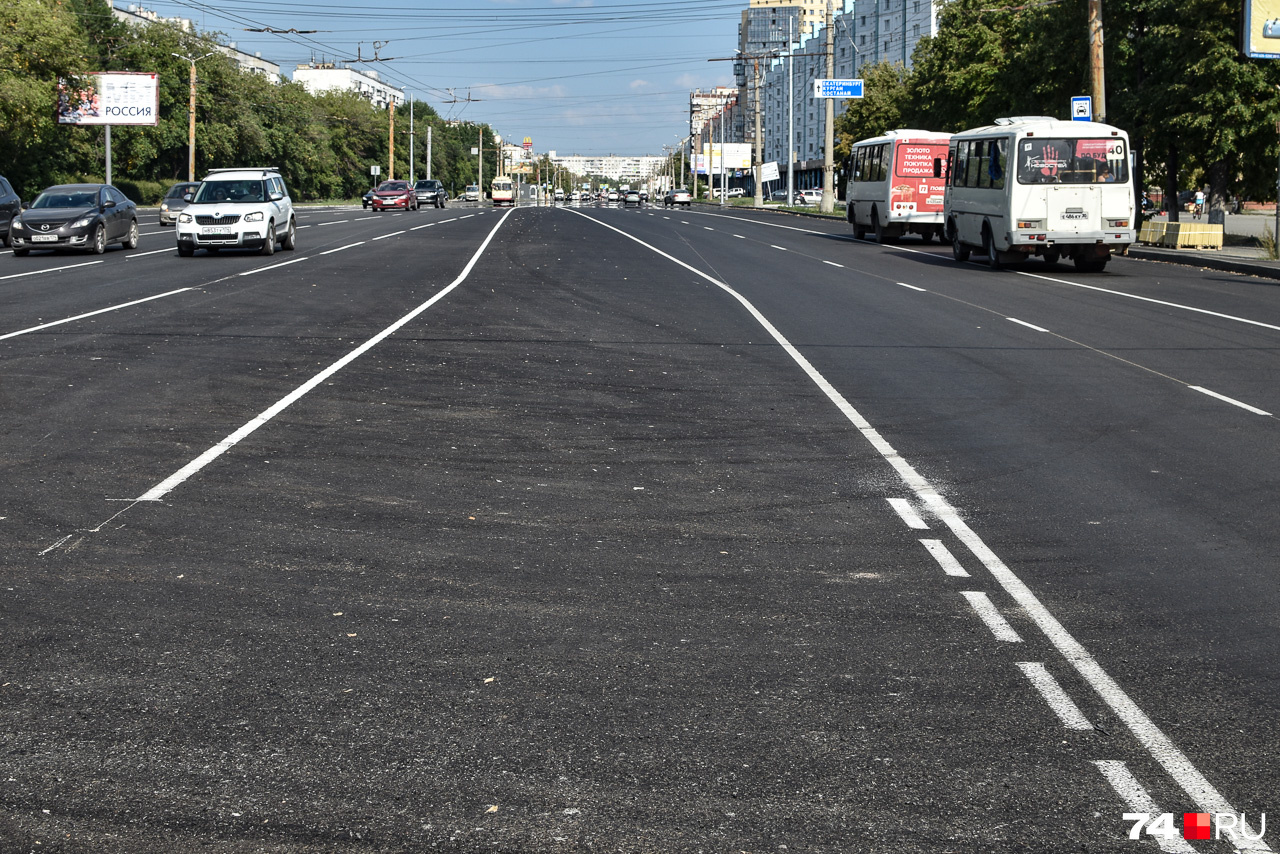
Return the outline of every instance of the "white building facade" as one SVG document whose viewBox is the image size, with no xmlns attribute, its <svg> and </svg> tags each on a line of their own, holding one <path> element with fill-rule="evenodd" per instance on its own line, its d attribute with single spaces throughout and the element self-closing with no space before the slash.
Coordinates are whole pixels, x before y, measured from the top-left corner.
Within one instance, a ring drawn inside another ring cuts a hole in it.
<svg viewBox="0 0 1280 854">
<path fill-rule="evenodd" d="M 381 81 L 375 71 L 365 71 L 354 69 L 349 66 L 323 62 L 297 65 L 293 75 L 293 81 L 302 85 L 312 94 L 330 91 L 351 91 L 368 100 L 376 109 L 386 109 L 390 103 L 398 107 L 405 104 L 404 92 Z"/>
<path fill-rule="evenodd" d="M 560 156 L 555 152 L 549 152 L 549 159 L 556 165 L 571 173 L 582 176 L 601 176 L 611 182 L 645 181 L 659 172 L 665 166 L 666 158 L 659 156 L 584 156 L 576 155 Z"/>
</svg>

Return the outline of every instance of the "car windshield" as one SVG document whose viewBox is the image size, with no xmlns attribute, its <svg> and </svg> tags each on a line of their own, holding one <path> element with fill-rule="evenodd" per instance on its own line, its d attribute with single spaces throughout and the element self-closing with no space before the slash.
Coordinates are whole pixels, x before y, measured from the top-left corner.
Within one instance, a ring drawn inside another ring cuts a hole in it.
<svg viewBox="0 0 1280 854">
<path fill-rule="evenodd" d="M 203 182 L 193 200 L 193 204 L 246 203 L 260 203 L 264 202 L 263 184 L 261 180 L 240 179 L 242 180 L 220 180 Z"/>
<path fill-rule="evenodd" d="M 173 186 L 168 192 L 165 199 L 175 199 L 180 198 L 189 193 L 193 192 L 198 185 L 194 184 L 179 184 Z"/>
<path fill-rule="evenodd" d="M 377 189 L 378 192 L 402 192 L 408 190 L 409 186 L 407 182 L 399 181 L 389 181 L 381 184 Z"/>
<path fill-rule="evenodd" d="M 1128 181 L 1128 158 L 1124 141 L 1117 138 L 1083 139 L 1051 138 L 1020 139 L 1017 166 L 1018 181 L 1023 184 L 1061 184 L 1124 183 Z"/>
<path fill-rule="evenodd" d="M 98 204 L 98 192 L 93 190 L 76 191 L 72 190 L 57 190 L 41 193 L 30 206 L 34 209 L 72 208 L 82 208 L 93 207 Z"/>
<path fill-rule="evenodd" d="M 417 182 L 416 189 L 422 189 L 435 190 L 437 187 L 439 182 L 432 180 L 425 180 Z"/>
</svg>

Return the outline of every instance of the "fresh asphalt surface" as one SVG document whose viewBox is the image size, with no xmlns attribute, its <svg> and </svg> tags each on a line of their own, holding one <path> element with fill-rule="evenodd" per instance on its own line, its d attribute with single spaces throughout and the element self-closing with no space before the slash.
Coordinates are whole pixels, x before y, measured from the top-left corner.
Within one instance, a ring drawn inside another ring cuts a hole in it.
<svg viewBox="0 0 1280 854">
<path fill-rule="evenodd" d="M 1123 813 L 1215 811 L 1280 812 L 1280 610 L 1276 430 L 1280 287 L 1263 280 L 1118 258 L 1099 276 L 1033 263 L 1002 273 L 955 261 L 937 244 L 855 242 L 841 224 L 747 211 L 580 208 L 494 210 L 463 206 L 398 214 L 302 209 L 295 252 L 175 256 L 172 230 L 146 224 L 141 247 L 100 256 L 0 254 L 0 560 L 0 720 L 0 852 L 610 851 L 928 852 L 1233 851 L 1225 842 L 1130 841 Z"/>
</svg>

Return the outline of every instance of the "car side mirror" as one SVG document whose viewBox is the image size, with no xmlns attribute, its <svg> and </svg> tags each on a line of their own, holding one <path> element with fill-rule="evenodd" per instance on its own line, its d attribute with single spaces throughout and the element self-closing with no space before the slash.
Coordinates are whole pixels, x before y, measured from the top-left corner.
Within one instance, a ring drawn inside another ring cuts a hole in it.
<svg viewBox="0 0 1280 854">
<path fill-rule="evenodd" d="M 104 209 L 113 208 L 117 205 L 113 200 L 109 199 L 104 202 L 102 206 Z"/>
<path fill-rule="evenodd" d="M 20 205 L 20 209 L 24 211 L 28 209 L 29 207 L 29 203 L 25 202 L 21 202 Z"/>
<path fill-rule="evenodd" d="M 938 178 L 943 177 L 943 173 L 942 158 L 933 158 L 933 177 Z"/>
<path fill-rule="evenodd" d="M 183 200 L 187 202 L 191 202 L 193 198 L 193 194 L 189 193 L 183 195 Z"/>
<path fill-rule="evenodd" d="M 270 194 L 270 201 L 275 202 L 281 201 L 284 197 L 284 195 L 280 193 L 276 192 Z"/>
</svg>

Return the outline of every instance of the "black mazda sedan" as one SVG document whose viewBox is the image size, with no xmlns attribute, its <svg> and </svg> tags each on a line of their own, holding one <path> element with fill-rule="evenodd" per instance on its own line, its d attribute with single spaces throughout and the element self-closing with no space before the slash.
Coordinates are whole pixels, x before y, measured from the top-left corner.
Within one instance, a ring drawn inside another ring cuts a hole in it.
<svg viewBox="0 0 1280 854">
<path fill-rule="evenodd" d="M 113 186 L 104 184 L 75 184 L 53 186 L 43 191 L 11 224 L 10 237 L 14 256 L 25 256 L 33 249 L 75 249 L 102 255 L 108 243 L 119 242 L 129 249 L 137 248 L 139 237 L 136 205 Z"/>
</svg>

